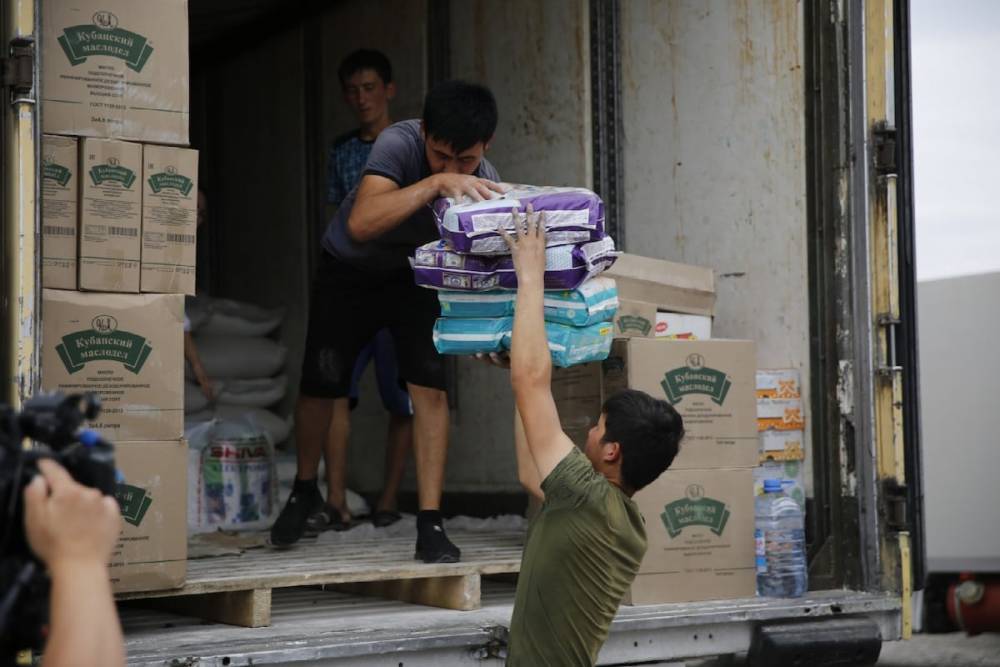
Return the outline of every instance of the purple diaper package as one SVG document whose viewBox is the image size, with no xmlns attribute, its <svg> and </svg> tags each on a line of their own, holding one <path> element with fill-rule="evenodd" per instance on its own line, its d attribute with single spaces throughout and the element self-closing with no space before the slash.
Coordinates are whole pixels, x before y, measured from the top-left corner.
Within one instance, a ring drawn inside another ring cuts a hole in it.
<svg viewBox="0 0 1000 667">
<path fill-rule="evenodd" d="M 601 239 L 604 235 L 604 205 L 598 194 L 583 188 L 520 185 L 504 184 L 509 188 L 504 194 L 493 199 L 476 202 L 465 196 L 461 199 L 443 198 L 436 200 L 432 207 L 441 236 L 456 252 L 483 255 L 507 255 L 510 251 L 497 229 L 513 230 L 511 211 L 516 207 L 523 213 L 529 203 L 537 213 L 542 211 L 548 246 L 576 245 Z"/>
<path fill-rule="evenodd" d="M 417 248 L 412 262 L 417 284 L 429 288 L 468 291 L 484 291 L 496 289 L 516 289 L 518 284 L 511 256 L 487 256 L 465 255 L 452 251 L 445 241 L 436 241 Z M 575 289 L 589 279 L 603 272 L 613 264 L 618 254 L 610 237 L 605 237 L 599 240 L 575 246 L 571 245 L 550 247 L 546 249 L 545 289 L 570 290 Z"/>
</svg>

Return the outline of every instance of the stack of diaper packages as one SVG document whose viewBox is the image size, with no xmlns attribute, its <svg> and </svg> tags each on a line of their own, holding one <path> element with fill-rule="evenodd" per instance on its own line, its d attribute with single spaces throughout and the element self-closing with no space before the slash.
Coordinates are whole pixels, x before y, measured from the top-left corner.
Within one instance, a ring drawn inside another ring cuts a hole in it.
<svg viewBox="0 0 1000 667">
<path fill-rule="evenodd" d="M 604 234 L 604 206 L 600 198 L 589 189 L 514 185 L 502 197 L 480 202 L 442 198 L 432 206 L 442 239 L 417 248 L 413 262 L 417 284 L 438 290 L 442 317 L 437 320 L 434 331 L 435 347 L 443 354 L 469 355 L 510 350 L 517 282 L 510 250 L 498 230 L 515 231 L 511 212 L 515 207 L 523 213 L 529 204 L 543 216 L 547 239 L 544 306 L 547 335 L 554 365 L 564 367 L 607 358 L 614 333 L 611 323 L 619 305 L 614 279 L 599 276 L 614 263 L 617 254 L 612 239 Z"/>
</svg>

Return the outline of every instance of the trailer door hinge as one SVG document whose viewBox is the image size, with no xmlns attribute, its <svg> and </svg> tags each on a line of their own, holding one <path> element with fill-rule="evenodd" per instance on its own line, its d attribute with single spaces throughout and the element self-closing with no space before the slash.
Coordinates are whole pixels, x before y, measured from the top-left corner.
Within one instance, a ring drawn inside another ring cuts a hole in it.
<svg viewBox="0 0 1000 667">
<path fill-rule="evenodd" d="M 889 531 L 897 532 L 909 529 L 908 512 L 908 498 L 906 486 L 893 479 L 886 479 L 882 484 L 881 499 L 885 524 Z"/>
<path fill-rule="evenodd" d="M 873 130 L 874 140 L 874 165 L 876 172 L 880 175 L 889 175 L 897 173 L 896 147 L 897 139 L 897 133 L 896 128 L 888 124 L 884 119 L 876 123 Z"/>
<path fill-rule="evenodd" d="M 890 378 L 894 375 L 903 371 L 903 367 L 898 363 L 897 348 L 897 330 L 901 323 L 900 319 L 887 314 L 882 314 L 877 317 L 877 324 L 886 329 L 886 348 L 876 369 L 877 374 L 883 377 Z"/>
<path fill-rule="evenodd" d="M 21 38 L 10 42 L 9 56 L 0 60 L 2 67 L 2 85 L 11 91 L 11 99 L 30 97 L 33 87 L 34 53 L 35 45 L 33 40 Z"/>
</svg>

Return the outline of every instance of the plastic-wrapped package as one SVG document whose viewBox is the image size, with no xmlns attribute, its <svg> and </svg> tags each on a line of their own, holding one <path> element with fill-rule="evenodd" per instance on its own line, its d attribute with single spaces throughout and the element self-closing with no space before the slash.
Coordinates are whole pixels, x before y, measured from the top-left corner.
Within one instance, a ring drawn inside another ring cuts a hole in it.
<svg viewBox="0 0 1000 667">
<path fill-rule="evenodd" d="M 588 281 L 576 289 L 570 290 L 547 291 L 544 296 L 544 314 L 546 321 L 575 326 L 584 326 L 613 319 L 619 304 L 614 279 L 599 277 Z M 466 292 L 442 290 L 438 293 L 442 317 L 512 317 L 515 311 L 516 291 Z"/>
<path fill-rule="evenodd" d="M 437 350 L 443 354 L 466 355 L 511 350 L 513 319 L 508 317 L 496 318 L 439 318 L 435 324 L 434 341 Z M 607 359 L 613 338 L 613 324 L 606 322 L 579 327 L 547 322 L 545 327 L 553 364 L 562 367 Z"/>
<path fill-rule="evenodd" d="M 604 206 L 602 200 L 592 191 L 582 188 L 522 185 L 508 185 L 509 189 L 502 195 L 492 199 L 476 202 L 467 197 L 461 199 L 443 198 L 436 200 L 432 206 L 441 236 L 458 252 L 482 255 L 508 254 L 507 244 L 499 234 L 498 229 L 514 230 L 511 210 L 518 207 L 522 213 L 530 203 L 536 212 L 542 213 L 546 231 L 547 246 L 569 245 L 598 240 L 604 236 Z"/>
<path fill-rule="evenodd" d="M 518 284 L 511 256 L 488 256 L 465 255 L 455 252 L 443 241 L 434 241 L 418 248 L 413 259 L 416 284 L 431 288 L 475 292 L 503 289 L 515 290 Z M 609 236 L 598 240 L 576 246 L 547 247 L 544 286 L 546 290 L 567 290 L 574 289 L 611 267 L 617 256 L 613 241 Z"/>
</svg>

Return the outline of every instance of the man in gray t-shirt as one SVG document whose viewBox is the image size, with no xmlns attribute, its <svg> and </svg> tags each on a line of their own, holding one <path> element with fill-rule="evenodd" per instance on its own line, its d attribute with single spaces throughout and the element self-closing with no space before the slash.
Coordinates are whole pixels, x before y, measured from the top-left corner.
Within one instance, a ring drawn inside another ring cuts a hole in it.
<svg viewBox="0 0 1000 667">
<path fill-rule="evenodd" d="M 372 148 L 360 183 L 344 200 L 324 235 L 319 268 L 312 288 L 309 321 L 296 416 L 297 474 L 292 494 L 270 533 L 273 545 L 290 546 L 302 536 L 309 516 L 324 504 L 315 480 L 324 440 L 337 411 L 348 411 L 351 375 L 358 353 L 379 329 L 388 328 L 395 344 L 401 377 L 410 394 L 414 413 L 414 441 L 419 497 L 416 556 L 427 563 L 458 562 L 461 551 L 446 537 L 440 512 L 449 420 L 443 360 L 433 346 L 432 331 L 439 309 L 436 293 L 416 286 L 409 263 L 416 247 L 439 237 L 429 206 L 436 198 L 469 196 L 479 201 L 502 192 L 495 169 L 484 157 L 496 128 L 497 112 L 494 96 L 485 87 L 450 80 L 438 85 L 427 94 L 422 119 L 399 122 L 382 131 Z"/>
</svg>

